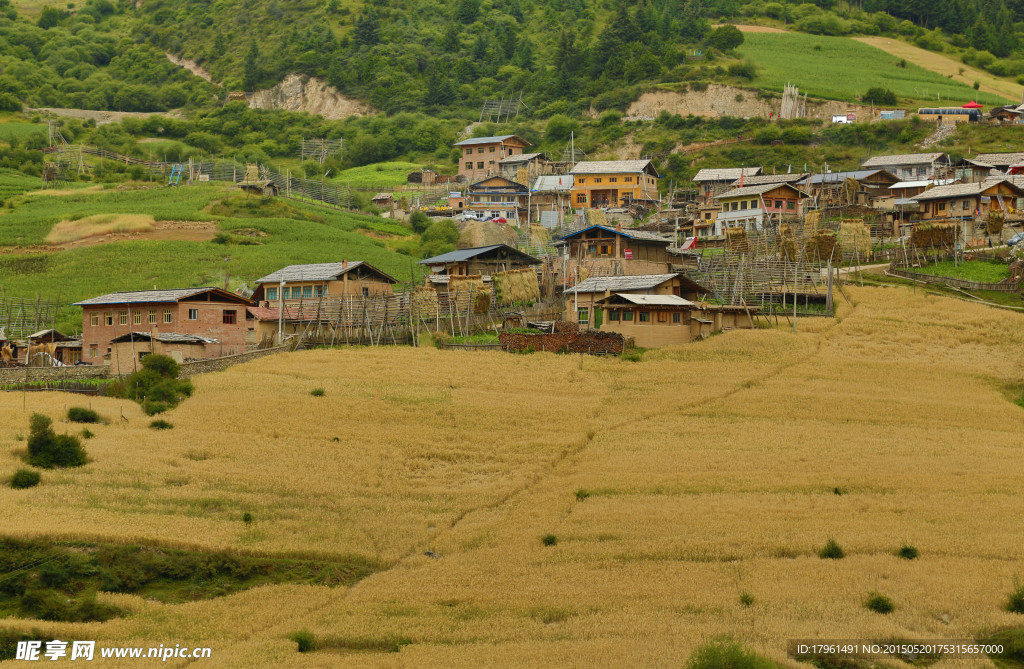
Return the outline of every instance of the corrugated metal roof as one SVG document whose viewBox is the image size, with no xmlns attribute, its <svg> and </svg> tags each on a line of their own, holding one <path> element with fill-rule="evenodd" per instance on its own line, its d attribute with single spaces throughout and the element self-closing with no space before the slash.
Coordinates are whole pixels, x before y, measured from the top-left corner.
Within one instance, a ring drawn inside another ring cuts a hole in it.
<svg viewBox="0 0 1024 669">
<path fill-rule="evenodd" d="M 142 332 L 134 331 L 111 339 L 111 343 L 115 343 L 133 341 L 148 341 L 155 340 L 164 343 L 188 343 L 203 344 L 216 343 L 220 340 L 190 334 L 167 332 Z"/>
<path fill-rule="evenodd" d="M 754 195 L 761 195 L 781 187 L 789 187 L 801 194 L 806 195 L 802 192 L 795 188 L 790 184 L 782 184 L 777 183 L 773 184 L 768 184 L 752 186 L 745 186 L 741 188 L 736 188 L 721 194 L 714 197 L 715 200 L 749 196 Z"/>
<path fill-rule="evenodd" d="M 975 156 L 973 160 L 989 164 L 995 166 L 1007 166 L 1024 161 L 1024 152 L 1004 152 L 998 153 L 994 152 L 992 153 L 980 153 Z"/>
<path fill-rule="evenodd" d="M 787 173 L 785 174 L 766 174 L 747 176 L 743 176 L 743 186 L 749 186 L 767 184 L 794 183 L 804 179 L 810 174 L 806 173 Z M 737 178 L 732 185 L 739 186 L 739 179 Z"/>
<path fill-rule="evenodd" d="M 975 183 L 953 184 L 942 186 L 938 186 L 915 196 L 916 200 L 930 200 L 971 196 L 978 195 L 984 191 L 997 185 L 1004 182 L 1018 189 L 1021 188 L 1008 178 L 998 178 Z"/>
<path fill-rule="evenodd" d="M 570 191 L 573 183 L 573 176 L 565 175 L 549 175 L 545 176 L 538 176 L 531 190 L 538 192 L 558 191 L 565 192 Z"/>
<path fill-rule="evenodd" d="M 614 293 L 613 297 L 620 298 L 634 304 L 648 306 L 696 306 L 696 303 L 674 295 L 640 295 L 624 293 Z M 600 302 L 611 299 L 612 298 L 606 298 Z"/>
<path fill-rule="evenodd" d="M 833 172 L 818 174 L 812 174 L 804 183 L 816 184 L 829 183 L 840 183 L 850 178 L 858 181 L 885 171 L 881 169 L 867 169 L 851 171 Z"/>
<path fill-rule="evenodd" d="M 602 277 L 591 277 L 564 291 L 568 294 L 613 291 L 613 292 L 624 291 L 647 290 L 658 286 L 678 276 L 678 274 L 659 274 L 653 275 L 610 276 Z"/>
<path fill-rule="evenodd" d="M 739 179 L 742 173 L 743 177 L 761 175 L 761 167 L 750 167 L 748 168 L 704 168 L 698 171 L 692 180 L 693 182 L 714 181 L 734 181 Z"/>
<path fill-rule="evenodd" d="M 534 264 L 541 263 L 539 260 L 514 248 L 504 244 L 498 244 L 489 246 L 461 249 L 430 258 L 419 261 L 419 264 L 431 265 L 465 261 L 486 253 L 503 248 L 525 260 L 527 259 Z"/>
<path fill-rule="evenodd" d="M 654 232 L 624 228 L 622 230 L 608 226 L 600 225 L 593 225 L 588 227 L 563 236 L 561 239 L 567 239 L 578 236 L 590 230 L 599 229 L 631 239 L 643 240 L 663 242 L 669 245 L 673 241 Z"/>
<path fill-rule="evenodd" d="M 182 299 L 200 294 L 207 291 L 220 290 L 214 287 L 202 287 L 198 288 L 157 290 L 131 291 L 117 292 L 104 295 L 74 303 L 74 306 L 110 304 L 118 304 L 148 302 L 176 302 Z"/>
<path fill-rule="evenodd" d="M 887 166 L 904 165 L 931 164 L 946 154 L 940 152 L 932 153 L 900 154 L 871 157 L 864 161 L 861 166 L 862 168 L 878 167 L 883 168 Z"/>
<path fill-rule="evenodd" d="M 351 261 L 346 264 L 341 262 L 331 263 L 308 264 L 292 265 L 285 267 L 257 280 L 256 284 L 300 281 L 327 281 L 332 280 L 358 267 L 362 266 L 379 275 L 392 283 L 398 283 L 396 279 L 363 261 Z"/>
<path fill-rule="evenodd" d="M 947 179 L 943 180 L 926 180 L 901 182 L 894 184 L 889 187 L 890 190 L 895 189 L 920 188 L 926 187 L 932 185 L 939 186 L 948 185 L 956 182 L 956 179 Z"/>
<path fill-rule="evenodd" d="M 578 163 L 570 170 L 570 174 L 602 174 L 625 173 L 638 173 L 643 172 L 649 169 L 655 176 L 659 176 L 650 160 L 616 160 L 614 161 L 582 161 Z"/>
<path fill-rule="evenodd" d="M 455 143 L 454 146 L 460 146 L 482 144 L 499 143 L 509 139 L 515 137 L 523 141 L 525 145 L 530 145 L 529 143 L 516 135 L 504 135 L 500 136 L 492 136 L 476 138 L 471 138 Z"/>
<path fill-rule="evenodd" d="M 506 164 L 523 162 L 527 162 L 543 155 L 543 154 L 539 152 L 537 153 L 527 153 L 510 155 L 498 161 L 499 164 Z"/>
</svg>

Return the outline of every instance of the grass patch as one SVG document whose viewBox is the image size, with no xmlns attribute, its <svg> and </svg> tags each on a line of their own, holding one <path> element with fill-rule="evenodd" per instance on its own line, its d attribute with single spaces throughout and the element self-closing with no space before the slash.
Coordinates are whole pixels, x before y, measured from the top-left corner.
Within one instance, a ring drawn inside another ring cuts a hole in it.
<svg viewBox="0 0 1024 669">
<path fill-rule="evenodd" d="M 114 233 L 152 231 L 155 221 L 152 216 L 137 214 L 97 214 L 74 220 L 66 220 L 58 222 L 46 237 L 45 241 L 50 244 L 60 244 L 91 237 Z"/>
<path fill-rule="evenodd" d="M 88 408 L 76 407 L 68 408 L 67 417 L 69 421 L 79 423 L 95 423 L 99 422 L 99 416 L 97 412 Z"/>
<path fill-rule="evenodd" d="M 325 390 L 322 388 L 315 388 L 310 391 L 310 395 L 314 396 L 315 397 L 321 397 L 325 395 Z"/>
<path fill-rule="evenodd" d="M 760 656 L 731 639 L 718 639 L 698 647 L 693 653 L 686 665 L 687 669 L 778 669 L 779 665 L 766 658 Z"/>
<path fill-rule="evenodd" d="M 362 188 L 405 185 L 408 181 L 408 173 L 422 169 L 420 165 L 414 163 L 400 162 L 384 162 L 355 167 L 341 171 L 333 180 L 344 184 Z"/>
<path fill-rule="evenodd" d="M 918 268 L 912 268 L 911 271 L 916 273 L 960 279 L 982 283 L 999 283 L 1009 277 L 1009 267 L 1006 263 L 986 260 L 973 260 L 956 263 L 952 260 L 946 260 Z"/>
<path fill-rule="evenodd" d="M 877 592 L 869 593 L 869 595 L 865 603 L 865 607 L 872 611 L 882 614 L 888 614 L 895 610 L 895 605 L 891 599 Z"/>
<path fill-rule="evenodd" d="M 11 487 L 15 489 L 24 489 L 34 487 L 40 483 L 41 477 L 40 472 L 27 468 L 20 468 L 12 475 L 10 483 Z"/>
<path fill-rule="evenodd" d="M 999 669 L 1019 669 L 1024 667 L 1024 628 L 1011 628 L 998 631 L 982 639 L 979 639 L 979 643 L 987 645 L 997 645 L 1002 646 L 1002 653 L 988 655 Z"/>
<path fill-rule="evenodd" d="M 150 428 L 158 430 L 164 430 L 173 429 L 173 424 L 165 420 L 161 419 L 157 419 L 150 422 L 149 425 Z"/>
<path fill-rule="evenodd" d="M 310 632 L 305 630 L 301 630 L 291 634 L 288 638 L 296 643 L 298 652 L 303 653 L 315 651 L 317 647 L 315 636 Z"/>
<path fill-rule="evenodd" d="M 742 592 L 739 599 L 742 606 L 748 608 L 754 604 L 755 599 L 750 593 L 746 592 Z"/>
<path fill-rule="evenodd" d="M 845 555 L 844 551 L 834 539 L 830 538 L 822 549 L 818 552 L 818 556 L 823 559 L 842 559 Z"/>
<path fill-rule="evenodd" d="M 591 496 L 593 494 L 589 491 L 584 489 L 580 489 L 575 492 L 575 496 L 578 501 L 583 501 Z"/>
<path fill-rule="evenodd" d="M 50 542 L 3 539 L 0 543 L 0 573 L 9 574 L 0 588 L 0 616 L 30 617 L 58 621 L 105 620 L 120 614 L 118 610 L 95 602 L 97 591 L 133 593 L 167 603 L 177 603 L 214 598 L 265 584 L 300 583 L 330 586 L 349 585 L 376 571 L 377 565 L 360 557 L 317 560 L 253 557 L 222 552 L 187 551 L 147 546 L 129 546 L 110 544 L 59 544 Z"/>
</svg>

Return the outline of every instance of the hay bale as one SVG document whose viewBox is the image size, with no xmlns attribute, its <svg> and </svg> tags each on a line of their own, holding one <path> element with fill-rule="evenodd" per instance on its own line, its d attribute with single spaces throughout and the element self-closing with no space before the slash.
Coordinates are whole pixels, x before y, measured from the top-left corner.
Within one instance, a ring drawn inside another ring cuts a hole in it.
<svg viewBox="0 0 1024 669">
<path fill-rule="evenodd" d="M 450 276 L 449 281 L 448 292 L 450 300 L 454 302 L 459 311 L 465 311 L 468 307 L 475 313 L 484 313 L 489 310 L 491 301 L 491 290 L 483 280 L 482 275 L 466 275 L 462 276 Z"/>
<path fill-rule="evenodd" d="M 827 262 L 835 257 L 838 245 L 836 232 L 828 229 L 816 229 L 806 241 L 804 249 L 805 258 L 817 262 Z"/>
<path fill-rule="evenodd" d="M 511 270 L 494 274 L 492 278 L 496 300 L 499 304 L 508 305 L 514 305 L 532 304 L 540 299 L 540 292 L 536 272 L 528 267 L 523 269 Z"/>
<path fill-rule="evenodd" d="M 592 226 L 595 225 L 607 226 L 608 224 L 607 218 L 604 212 L 598 209 L 585 209 L 588 224 Z"/>
<path fill-rule="evenodd" d="M 870 253 L 872 246 L 872 242 L 869 228 L 861 218 L 856 219 L 843 219 L 840 223 L 837 239 L 840 247 L 844 253 L 854 254 L 858 253 L 863 257 Z"/>
<path fill-rule="evenodd" d="M 780 260 L 793 261 L 797 260 L 797 251 L 796 242 L 791 224 L 785 223 L 780 226 L 777 241 Z"/>
<path fill-rule="evenodd" d="M 955 222 L 918 222 L 914 226 L 911 236 L 912 245 L 919 248 L 930 247 L 951 247 L 955 242 Z"/>
<path fill-rule="evenodd" d="M 417 286 L 410 297 L 413 310 L 415 313 L 425 315 L 434 314 L 438 311 L 439 303 L 437 292 L 432 288 L 424 286 Z"/>
<path fill-rule="evenodd" d="M 747 232 L 744 228 L 738 227 L 725 227 L 726 242 L 726 246 L 729 250 L 741 253 L 749 253 L 749 244 Z"/>
<path fill-rule="evenodd" d="M 808 211 L 805 217 L 805 225 L 811 228 L 816 228 L 820 226 L 822 215 L 822 210 L 811 210 L 813 211 Z"/>
</svg>

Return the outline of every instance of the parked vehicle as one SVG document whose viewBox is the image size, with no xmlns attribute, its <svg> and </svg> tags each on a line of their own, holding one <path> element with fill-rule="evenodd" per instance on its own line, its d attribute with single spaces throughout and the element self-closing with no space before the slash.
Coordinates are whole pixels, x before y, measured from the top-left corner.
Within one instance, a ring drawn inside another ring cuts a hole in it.
<svg viewBox="0 0 1024 669">
<path fill-rule="evenodd" d="M 1024 243 L 1024 232 L 1019 232 L 1021 233 L 1017 233 L 1007 240 L 1006 244 L 1009 246 L 1014 246 L 1020 243 Z"/>
</svg>

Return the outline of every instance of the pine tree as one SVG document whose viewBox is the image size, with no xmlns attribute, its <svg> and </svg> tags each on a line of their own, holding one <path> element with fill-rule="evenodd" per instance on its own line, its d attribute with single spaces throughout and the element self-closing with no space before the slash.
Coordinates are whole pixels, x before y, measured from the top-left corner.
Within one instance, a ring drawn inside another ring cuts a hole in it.
<svg viewBox="0 0 1024 669">
<path fill-rule="evenodd" d="M 256 41 L 252 39 L 249 50 L 245 58 L 243 67 L 242 86 L 245 91 L 253 91 L 261 78 L 259 67 L 259 50 Z"/>
<path fill-rule="evenodd" d="M 354 40 L 358 45 L 365 46 L 372 46 L 380 42 L 380 26 L 375 12 L 372 10 L 362 12 L 355 22 L 353 33 Z"/>
</svg>

